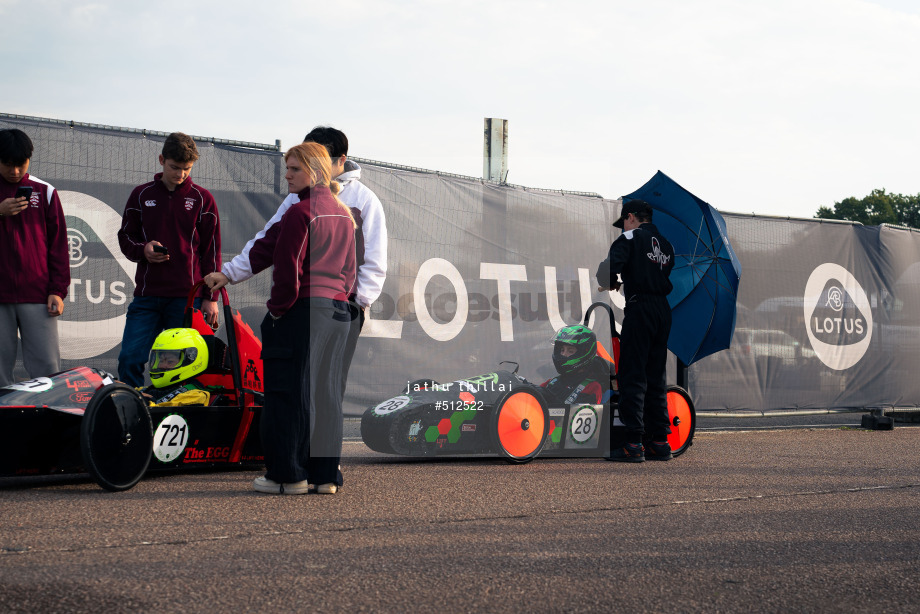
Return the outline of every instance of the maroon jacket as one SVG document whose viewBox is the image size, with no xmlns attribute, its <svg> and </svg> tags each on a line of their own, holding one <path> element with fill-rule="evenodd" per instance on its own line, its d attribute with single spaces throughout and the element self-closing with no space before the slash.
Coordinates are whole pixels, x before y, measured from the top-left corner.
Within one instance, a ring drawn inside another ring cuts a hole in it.
<svg viewBox="0 0 920 614">
<path fill-rule="evenodd" d="M 66 222 L 59 197 L 54 187 L 26 173 L 19 184 L 11 184 L 0 177 L 0 201 L 15 196 L 16 189 L 21 186 L 33 186 L 33 192 L 28 206 L 17 215 L 0 217 L 0 303 L 46 303 L 49 295 L 56 295 L 62 298 L 66 297 L 70 284 L 70 264 Z"/>
<path fill-rule="evenodd" d="M 345 301 L 353 290 L 356 276 L 355 253 L 355 230 L 352 220 L 326 186 L 318 185 L 299 194 L 301 200 L 291 206 L 279 221 L 268 229 L 263 237 L 255 241 L 248 254 L 253 274 L 274 265 L 271 295 L 267 305 L 269 311 L 275 318 L 283 316 L 298 299 L 310 297 L 326 298 Z"/>
<path fill-rule="evenodd" d="M 121 251 L 129 260 L 138 263 L 135 279 L 136 287 L 133 296 L 184 297 L 195 283 L 211 272 L 219 271 L 221 266 L 221 251 L 219 217 L 214 197 L 207 190 L 194 184 L 189 177 L 171 193 L 161 181 L 162 173 L 157 173 L 152 182 L 138 186 L 132 192 L 127 202 L 118 236 Z M 144 246 L 153 239 L 168 248 L 170 259 L 163 263 L 149 263 L 144 255 Z M 205 290 L 200 295 L 204 298 L 210 297 Z"/>
</svg>

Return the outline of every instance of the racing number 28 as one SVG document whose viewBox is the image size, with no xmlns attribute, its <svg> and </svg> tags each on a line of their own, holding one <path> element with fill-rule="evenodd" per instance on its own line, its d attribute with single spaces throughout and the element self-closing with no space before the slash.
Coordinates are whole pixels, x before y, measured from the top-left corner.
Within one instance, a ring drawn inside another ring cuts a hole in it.
<svg viewBox="0 0 920 614">
<path fill-rule="evenodd" d="M 581 406 L 571 418 L 571 435 L 572 439 L 575 443 L 582 444 L 591 440 L 597 431 L 599 418 L 594 410 L 591 406 Z"/>
<path fill-rule="evenodd" d="M 573 434 L 580 435 L 588 435 L 593 434 L 593 425 L 592 416 L 580 417 L 582 416 L 577 416 L 575 420 Z"/>
</svg>

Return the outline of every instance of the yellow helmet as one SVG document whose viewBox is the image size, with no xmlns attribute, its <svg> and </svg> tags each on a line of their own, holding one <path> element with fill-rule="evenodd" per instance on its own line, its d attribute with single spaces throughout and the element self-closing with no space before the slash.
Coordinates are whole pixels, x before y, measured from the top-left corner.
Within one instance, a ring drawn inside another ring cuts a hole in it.
<svg viewBox="0 0 920 614">
<path fill-rule="evenodd" d="M 151 380 L 154 387 L 160 388 L 183 381 L 203 372 L 207 368 L 209 359 L 207 345 L 199 332 L 190 328 L 167 329 L 158 335 L 152 347 L 149 358 L 148 367 Z"/>
</svg>

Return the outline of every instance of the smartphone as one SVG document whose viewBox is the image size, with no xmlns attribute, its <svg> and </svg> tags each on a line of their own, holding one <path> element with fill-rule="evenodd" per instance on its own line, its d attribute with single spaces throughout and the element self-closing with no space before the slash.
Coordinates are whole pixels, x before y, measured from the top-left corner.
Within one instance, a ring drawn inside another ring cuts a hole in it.
<svg viewBox="0 0 920 614">
<path fill-rule="evenodd" d="M 168 255 L 168 250 L 165 246 L 159 245 L 154 245 L 153 247 L 153 251 L 157 253 Z"/>
<path fill-rule="evenodd" d="M 30 199 L 33 191 L 33 186 L 19 186 L 16 191 L 15 198 L 23 198 Z"/>
</svg>

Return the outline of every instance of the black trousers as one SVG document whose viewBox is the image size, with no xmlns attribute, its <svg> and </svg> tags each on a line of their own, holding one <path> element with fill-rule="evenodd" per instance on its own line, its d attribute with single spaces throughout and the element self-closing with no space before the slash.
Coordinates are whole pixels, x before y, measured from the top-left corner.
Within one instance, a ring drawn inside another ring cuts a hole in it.
<svg viewBox="0 0 920 614">
<path fill-rule="evenodd" d="M 343 484 L 339 465 L 341 456 L 343 420 L 342 405 L 346 368 L 344 364 L 345 348 L 353 314 L 347 302 L 318 298 L 299 299 L 285 315 L 276 320 L 267 314 L 261 325 L 263 344 L 262 356 L 264 365 L 265 403 L 260 426 L 268 478 L 282 484 L 306 480 L 316 484 Z"/>
<path fill-rule="evenodd" d="M 342 380 L 342 397 L 344 398 L 348 372 L 354 356 L 360 333 L 363 328 L 365 320 L 365 311 L 352 299 L 348 304 L 351 311 L 352 318 L 351 323 L 346 341 L 344 355 L 344 372 Z"/>
<path fill-rule="evenodd" d="M 617 448 L 626 443 L 641 443 L 647 434 L 649 439 L 661 441 L 665 439 L 670 432 L 666 395 L 667 342 L 671 327 L 671 310 L 665 296 L 637 295 L 627 301 L 621 335 L 620 362 L 618 366 L 619 416 L 623 426 L 611 427 L 611 448 Z"/>
</svg>

